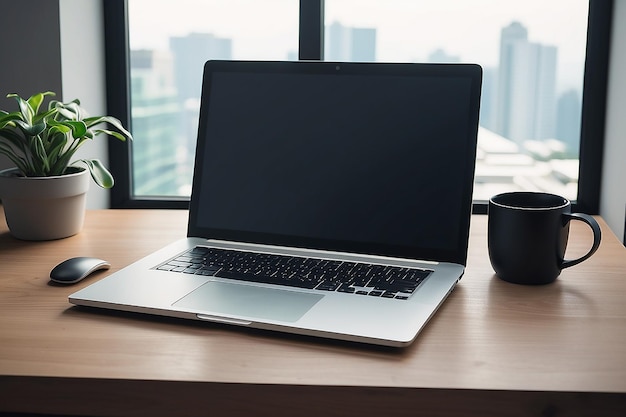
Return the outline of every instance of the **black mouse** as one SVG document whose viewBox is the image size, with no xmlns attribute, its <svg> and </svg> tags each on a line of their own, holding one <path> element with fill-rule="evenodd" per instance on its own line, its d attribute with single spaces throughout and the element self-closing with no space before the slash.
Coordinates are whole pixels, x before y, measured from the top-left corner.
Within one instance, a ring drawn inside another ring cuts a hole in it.
<svg viewBox="0 0 626 417">
<path fill-rule="evenodd" d="M 50 279 L 55 282 L 63 284 L 73 284 L 80 281 L 92 273 L 96 271 L 110 268 L 110 263 L 101 259 L 90 257 L 74 257 L 66 260 L 54 267 L 50 273 Z"/>
</svg>

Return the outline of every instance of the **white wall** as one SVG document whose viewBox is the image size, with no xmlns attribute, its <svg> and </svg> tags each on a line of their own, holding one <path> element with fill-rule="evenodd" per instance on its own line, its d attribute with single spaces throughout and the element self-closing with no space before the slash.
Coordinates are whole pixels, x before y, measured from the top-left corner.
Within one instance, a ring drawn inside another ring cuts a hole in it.
<svg viewBox="0 0 626 417">
<path fill-rule="evenodd" d="M 101 0 L 59 0 L 59 17 L 60 23 L 62 94 L 64 101 L 69 101 L 79 97 L 82 106 L 93 116 L 106 115 L 105 67 L 103 15 Z M 92 159 L 98 158 L 108 167 L 107 135 L 98 135 L 93 142 L 84 144 L 76 154 L 76 158 Z M 87 200 L 87 208 L 109 208 L 109 192 L 91 182 Z"/>
<path fill-rule="evenodd" d="M 616 0 L 614 3 L 609 77 L 608 87 L 604 159 L 600 207 L 600 214 L 618 237 L 621 241 L 625 236 L 624 225 L 626 217 L 626 46 L 626 1 Z"/>
</svg>

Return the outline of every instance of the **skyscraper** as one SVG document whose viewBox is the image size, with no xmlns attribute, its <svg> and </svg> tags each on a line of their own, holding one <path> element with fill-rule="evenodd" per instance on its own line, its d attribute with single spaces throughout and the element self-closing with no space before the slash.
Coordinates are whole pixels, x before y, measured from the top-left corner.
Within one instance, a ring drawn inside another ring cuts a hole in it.
<svg viewBox="0 0 626 417">
<path fill-rule="evenodd" d="M 219 38 L 209 33 L 192 33 L 186 36 L 170 38 L 170 49 L 173 53 L 175 66 L 174 69 L 179 97 L 181 103 L 190 98 L 200 98 L 201 86 L 203 67 L 205 62 L 210 59 L 232 59 L 232 39 Z"/>
<path fill-rule="evenodd" d="M 181 139 L 178 126 L 180 107 L 178 103 L 174 82 L 172 58 L 170 52 L 160 52 L 149 50 L 131 50 L 130 66 L 132 97 L 131 107 L 133 139 L 133 192 L 140 195 L 177 195 L 181 180 L 176 159 L 172 154 L 172 150 L 176 150 Z"/>
<path fill-rule="evenodd" d="M 376 28 L 357 28 L 347 27 L 338 22 L 333 22 L 326 30 L 326 40 L 325 59 L 329 61 L 353 61 L 372 62 L 376 60 Z"/>
<path fill-rule="evenodd" d="M 557 51 L 556 47 L 529 42 L 527 29 L 518 22 L 514 22 L 501 30 L 500 57 L 497 98 L 496 132 L 519 143 L 528 140 L 532 140 L 553 138 L 555 133 L 556 105 L 556 59 Z"/>
<path fill-rule="evenodd" d="M 489 67 L 483 67 L 483 75 L 481 99 L 480 104 L 480 125 L 496 133 L 495 123 L 496 125 L 497 109 L 497 95 L 496 97 L 497 89 L 498 73 L 497 68 Z"/>
<path fill-rule="evenodd" d="M 220 38 L 210 33 L 192 33 L 186 36 L 170 38 L 170 49 L 174 57 L 174 72 L 180 110 L 178 122 L 178 131 L 184 134 L 178 142 L 182 145 L 179 150 L 180 167 L 185 171 L 184 175 L 191 183 L 191 170 L 197 137 L 197 122 L 199 115 L 199 101 L 201 94 L 203 69 L 206 61 L 210 59 L 232 59 L 232 40 L 227 38 Z"/>
<path fill-rule="evenodd" d="M 370 62 L 374 62 L 376 59 L 376 29 L 372 28 L 352 28 L 351 51 L 351 61 Z"/>
<path fill-rule="evenodd" d="M 581 101 L 579 93 L 575 89 L 571 89 L 562 93 L 558 100 L 557 114 L 556 138 L 562 141 L 566 144 L 568 153 L 576 155 L 579 153 L 580 141 L 581 115 Z"/>
</svg>

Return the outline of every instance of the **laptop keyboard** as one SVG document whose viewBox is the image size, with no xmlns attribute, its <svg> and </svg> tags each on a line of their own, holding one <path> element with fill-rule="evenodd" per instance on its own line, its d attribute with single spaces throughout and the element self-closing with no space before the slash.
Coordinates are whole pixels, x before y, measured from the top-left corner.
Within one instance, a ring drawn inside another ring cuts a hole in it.
<svg viewBox="0 0 626 417">
<path fill-rule="evenodd" d="M 245 281 L 338 292 L 406 300 L 414 293 L 416 289 L 432 272 L 432 270 L 312 258 L 271 254 L 198 246 L 155 268 L 159 270 L 227 278 Z"/>
</svg>

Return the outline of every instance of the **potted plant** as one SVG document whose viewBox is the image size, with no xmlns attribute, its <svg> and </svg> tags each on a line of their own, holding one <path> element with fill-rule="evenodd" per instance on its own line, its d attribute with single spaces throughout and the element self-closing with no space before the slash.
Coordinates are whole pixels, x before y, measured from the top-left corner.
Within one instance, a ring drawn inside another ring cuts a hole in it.
<svg viewBox="0 0 626 417">
<path fill-rule="evenodd" d="M 72 160 L 75 153 L 83 144 L 101 134 L 109 135 L 121 140 L 132 139 L 131 135 L 116 118 L 109 116 L 99 116 L 89 117 L 77 99 L 67 103 L 51 100 L 46 108 L 43 104 L 46 96 L 55 96 L 53 92 L 36 93 L 26 100 L 16 94 L 6 95 L 17 100 L 19 110 L 11 112 L 0 110 L 0 152 L 11 160 L 15 167 L 0 172 L 0 198 L 4 207 L 6 220 L 12 235 L 23 240 L 45 240 L 62 238 L 76 234 L 82 227 L 84 217 L 86 194 L 89 184 L 89 173 L 98 186 L 109 189 L 115 183 L 111 174 L 98 159 L 86 159 Z M 97 127 L 104 124 L 112 125 L 116 130 Z"/>
</svg>

